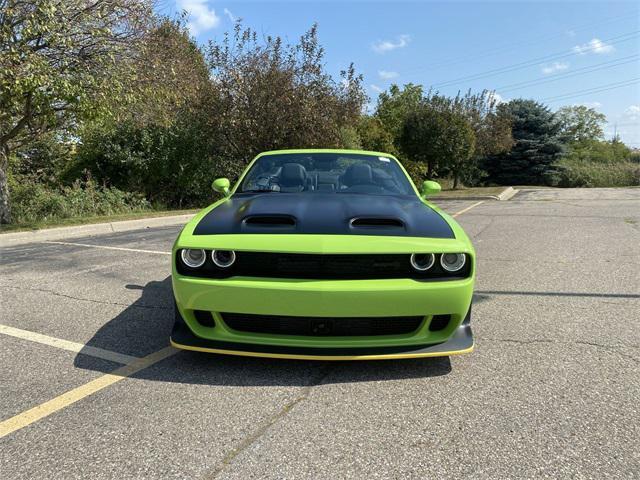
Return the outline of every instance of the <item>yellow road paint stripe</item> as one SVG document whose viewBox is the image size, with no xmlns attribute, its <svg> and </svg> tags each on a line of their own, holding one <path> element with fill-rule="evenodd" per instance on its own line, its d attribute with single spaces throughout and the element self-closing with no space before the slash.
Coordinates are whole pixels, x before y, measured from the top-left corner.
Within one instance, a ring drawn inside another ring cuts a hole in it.
<svg viewBox="0 0 640 480">
<path fill-rule="evenodd" d="M 468 353 L 473 350 L 473 346 L 465 350 L 425 354 L 386 355 L 338 356 L 325 357 L 308 355 L 304 356 L 281 354 L 257 354 L 253 352 L 230 351 L 193 347 L 177 344 L 171 340 L 172 346 L 166 347 L 145 357 L 137 359 L 109 374 L 104 375 L 94 380 L 6 420 L 0 423 L 0 439 L 89 396 L 160 361 L 173 355 L 181 349 L 239 355 L 278 358 L 295 358 L 333 360 L 369 360 L 391 358 L 411 358 L 435 356 L 444 356 Z M 170 255 L 170 252 L 155 251 L 66 242 L 46 241 L 45 243 L 124 251 Z M 452 217 L 456 217 L 485 202 L 480 201 L 452 215 Z"/>
<path fill-rule="evenodd" d="M 53 244 L 71 246 L 76 246 L 88 248 L 94 248 L 110 250 L 123 251 L 141 253 L 147 253 L 165 255 L 171 255 L 171 252 L 150 250 L 139 249 L 135 249 L 122 247 L 118 247 L 99 245 L 87 244 L 71 242 L 51 241 L 45 241 L 42 243 Z"/>
<path fill-rule="evenodd" d="M 171 340 L 171 345 L 179 349 L 208 353 L 224 354 L 229 355 L 263 358 L 310 360 L 343 361 L 368 360 L 407 359 L 415 358 L 436 357 L 457 355 L 469 353 L 473 351 L 474 345 L 466 349 L 451 351 L 424 353 L 402 354 L 359 355 L 346 356 L 332 355 L 307 355 L 285 354 L 272 353 L 252 352 L 232 350 L 227 350 L 211 348 L 192 346 L 180 344 Z"/>
<path fill-rule="evenodd" d="M 160 361 L 173 355 L 179 351 L 173 347 L 169 346 L 137 360 L 128 365 L 119 368 L 109 374 L 102 375 L 94 380 L 80 386 L 24 412 L 19 414 L 0 423 L 0 438 L 2 438 L 85 398 Z"/>
<path fill-rule="evenodd" d="M 137 357 L 119 353 L 92 346 L 57 338 L 42 334 L 12 327 L 0 324 L 0 333 L 17 338 L 34 342 L 61 349 L 83 354 L 127 365 L 138 359 Z"/>
<path fill-rule="evenodd" d="M 464 213 L 465 213 L 479 205 L 485 202 L 484 200 L 476 203 L 460 211 L 453 214 L 452 217 L 454 217 L 454 218 Z"/>
</svg>

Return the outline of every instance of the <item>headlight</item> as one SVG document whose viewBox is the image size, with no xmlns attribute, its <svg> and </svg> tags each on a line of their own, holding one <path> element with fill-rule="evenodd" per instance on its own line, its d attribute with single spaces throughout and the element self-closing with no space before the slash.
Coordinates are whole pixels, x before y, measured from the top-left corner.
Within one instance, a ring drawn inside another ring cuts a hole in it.
<svg viewBox="0 0 640 480">
<path fill-rule="evenodd" d="M 412 266 L 415 270 L 422 271 L 427 271 L 433 266 L 435 262 L 435 258 L 434 254 L 429 253 L 425 254 L 412 254 L 410 258 L 410 262 Z"/>
<path fill-rule="evenodd" d="M 464 254 L 456 253 L 446 253 L 441 255 L 440 260 L 441 265 L 443 269 L 449 272 L 456 272 L 463 268 L 466 262 L 466 257 Z"/>
<path fill-rule="evenodd" d="M 181 258 L 184 264 L 191 268 L 196 268 L 200 267 L 205 263 L 206 257 L 205 251 L 202 249 L 183 249 L 181 252 Z"/>
<path fill-rule="evenodd" d="M 215 265 L 221 268 L 226 268 L 230 267 L 234 263 L 236 259 L 236 255 L 234 251 L 226 250 L 214 250 L 211 254 L 213 261 Z"/>
</svg>

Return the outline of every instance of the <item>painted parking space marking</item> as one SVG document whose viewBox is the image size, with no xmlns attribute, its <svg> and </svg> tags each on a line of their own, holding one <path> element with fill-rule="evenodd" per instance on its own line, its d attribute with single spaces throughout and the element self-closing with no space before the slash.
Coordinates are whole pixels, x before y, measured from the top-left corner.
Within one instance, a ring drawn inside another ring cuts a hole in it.
<svg viewBox="0 0 640 480">
<path fill-rule="evenodd" d="M 484 200 L 477 202 L 474 204 L 464 209 L 453 214 L 452 215 L 454 218 L 462 214 L 467 212 L 485 202 Z"/>
<path fill-rule="evenodd" d="M 128 248 L 122 247 L 118 247 L 99 245 L 87 244 L 71 242 L 51 241 L 46 241 L 42 243 L 61 245 L 82 247 L 89 248 L 94 248 L 110 250 L 123 251 L 141 253 L 145 253 L 165 255 L 171 255 L 171 252 L 150 250 Z"/>
<path fill-rule="evenodd" d="M 23 412 L 0 423 L 0 438 L 4 437 L 85 398 L 138 372 L 179 352 L 180 351 L 172 347 L 166 347 L 117 369 L 111 373 L 103 375 L 87 383 L 66 392 L 50 400 Z"/>
<path fill-rule="evenodd" d="M 132 361 L 108 374 L 103 375 L 85 384 L 64 393 L 52 399 L 12 417 L 0 423 L 0 439 L 71 405 L 93 394 L 165 359 L 179 352 L 176 348 L 169 346 L 141 358 L 136 358 Z M 44 243 L 83 247 L 157 254 L 170 255 L 170 252 L 145 250 L 67 242 L 48 241 Z M 480 201 L 452 215 L 452 217 L 456 217 L 485 202 Z M 81 345 L 61 340 L 62 344 L 57 344 L 63 349 L 61 345 L 76 348 Z M 42 335 L 42 337 L 53 338 L 49 337 Z"/>
<path fill-rule="evenodd" d="M 138 357 L 132 356 L 111 351 L 100 348 L 66 340 L 38 333 L 12 327 L 0 324 L 0 334 L 8 335 L 13 337 L 38 343 L 53 347 L 102 359 L 126 365 L 138 360 Z"/>
</svg>

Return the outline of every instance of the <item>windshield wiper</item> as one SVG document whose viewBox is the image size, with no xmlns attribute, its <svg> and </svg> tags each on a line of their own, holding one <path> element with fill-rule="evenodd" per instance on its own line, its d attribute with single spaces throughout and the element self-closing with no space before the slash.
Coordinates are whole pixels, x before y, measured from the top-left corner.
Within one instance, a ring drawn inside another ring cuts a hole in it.
<svg viewBox="0 0 640 480">
<path fill-rule="evenodd" d="M 240 193 L 279 193 L 279 191 L 270 189 L 250 189 L 246 190 L 244 190 Z"/>
</svg>

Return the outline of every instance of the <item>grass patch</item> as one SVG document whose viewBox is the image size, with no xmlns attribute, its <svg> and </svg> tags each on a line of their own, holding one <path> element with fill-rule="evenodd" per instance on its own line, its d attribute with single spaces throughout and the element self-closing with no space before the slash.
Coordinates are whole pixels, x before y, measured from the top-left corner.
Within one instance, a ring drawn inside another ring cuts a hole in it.
<svg viewBox="0 0 640 480">
<path fill-rule="evenodd" d="M 0 225 L 0 233 L 4 233 L 42 229 L 69 226 L 90 224 L 105 223 L 146 218 L 152 218 L 177 215 L 194 214 L 200 210 L 196 209 L 189 209 L 187 210 L 177 210 L 155 211 L 147 210 L 120 214 L 65 218 L 61 219 L 54 219 L 28 223 L 4 225 Z"/>
</svg>

